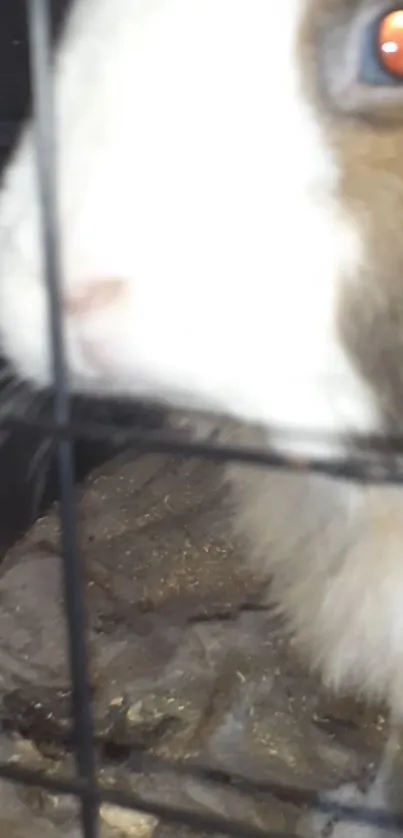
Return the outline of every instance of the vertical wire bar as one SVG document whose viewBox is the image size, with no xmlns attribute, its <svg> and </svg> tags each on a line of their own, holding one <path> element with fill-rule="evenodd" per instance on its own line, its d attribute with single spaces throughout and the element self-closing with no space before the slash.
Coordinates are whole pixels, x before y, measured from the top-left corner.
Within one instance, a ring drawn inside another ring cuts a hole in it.
<svg viewBox="0 0 403 838">
<path fill-rule="evenodd" d="M 38 175 L 45 277 L 47 282 L 53 368 L 53 377 L 55 388 L 54 417 L 57 424 L 66 426 L 70 419 L 70 408 L 64 352 L 60 286 L 61 268 L 59 261 L 58 212 L 55 177 L 55 157 L 53 99 L 51 72 L 51 48 L 49 0 L 27 0 L 27 7 L 30 50 L 30 62 Z M 78 556 L 76 515 L 74 493 L 75 488 L 72 442 L 69 438 L 57 442 L 57 452 L 60 493 L 61 544 L 65 606 L 67 614 L 69 663 L 72 680 L 72 711 L 76 748 L 76 761 L 79 774 L 89 785 L 96 786 L 96 763 L 93 736 L 93 725 L 86 645 L 84 594 Z M 81 799 L 81 818 L 84 838 L 98 838 L 98 807 L 88 794 Z"/>
</svg>

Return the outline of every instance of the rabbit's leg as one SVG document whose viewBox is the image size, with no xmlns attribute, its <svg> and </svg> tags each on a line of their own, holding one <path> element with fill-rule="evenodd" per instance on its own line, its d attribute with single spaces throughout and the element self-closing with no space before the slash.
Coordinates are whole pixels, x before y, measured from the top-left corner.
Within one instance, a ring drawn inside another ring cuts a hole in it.
<svg viewBox="0 0 403 838">
<path fill-rule="evenodd" d="M 389 791 L 394 770 L 396 757 L 400 747 L 401 727 L 394 724 L 391 728 L 391 732 L 386 745 L 382 761 L 375 778 L 366 793 L 362 792 L 354 783 L 346 784 L 320 797 L 324 804 L 328 803 L 335 807 L 334 811 L 325 813 L 318 811 L 309 817 L 302 827 L 301 832 L 305 837 L 309 834 L 323 838 L 373 838 L 402 835 L 393 820 L 393 813 L 390 808 Z M 362 820 L 348 820 L 337 814 L 337 807 L 356 807 L 361 810 L 365 810 Z M 383 824 L 379 824 L 377 819 L 381 813 Z M 384 822 L 386 818 L 390 818 L 389 824 Z"/>
</svg>

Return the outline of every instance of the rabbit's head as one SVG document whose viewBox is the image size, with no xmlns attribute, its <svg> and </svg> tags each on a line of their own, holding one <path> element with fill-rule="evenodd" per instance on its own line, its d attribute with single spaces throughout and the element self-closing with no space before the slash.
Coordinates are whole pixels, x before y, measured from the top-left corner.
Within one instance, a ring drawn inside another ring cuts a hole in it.
<svg viewBox="0 0 403 838">
<path fill-rule="evenodd" d="M 268 425 L 281 423 L 347 434 L 376 432 L 391 418 L 400 424 L 403 418 L 403 14 L 388 0 L 114 0 L 76 0 L 58 55 L 55 86 L 58 184 L 65 337 L 71 389 L 102 394 L 125 394 Z M 38 218 L 38 194 L 31 135 L 28 129 L 5 174 L 0 209 L 0 329 L 3 348 L 20 375 L 42 387 L 51 380 L 46 291 L 43 276 Z"/>
</svg>

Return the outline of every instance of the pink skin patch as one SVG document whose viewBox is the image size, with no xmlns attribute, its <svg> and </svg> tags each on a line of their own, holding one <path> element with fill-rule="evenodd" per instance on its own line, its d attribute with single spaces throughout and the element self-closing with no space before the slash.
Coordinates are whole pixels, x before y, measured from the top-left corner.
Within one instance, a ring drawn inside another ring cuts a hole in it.
<svg viewBox="0 0 403 838">
<path fill-rule="evenodd" d="M 101 278 L 89 282 L 77 289 L 72 290 L 63 297 L 63 308 L 65 315 L 73 321 L 77 327 L 76 338 L 79 344 L 81 353 L 93 374 L 109 375 L 108 354 L 104 342 L 86 335 L 86 326 L 97 325 L 97 316 L 105 314 L 108 319 L 108 311 L 115 306 L 123 303 L 127 295 L 127 280 L 115 278 Z"/>
<path fill-rule="evenodd" d="M 126 284 L 125 280 L 112 278 L 108 279 L 103 278 L 89 283 L 86 288 L 76 293 L 64 297 L 63 304 L 64 310 L 67 315 L 75 317 L 81 317 L 90 315 L 119 302 L 126 292 Z"/>
</svg>

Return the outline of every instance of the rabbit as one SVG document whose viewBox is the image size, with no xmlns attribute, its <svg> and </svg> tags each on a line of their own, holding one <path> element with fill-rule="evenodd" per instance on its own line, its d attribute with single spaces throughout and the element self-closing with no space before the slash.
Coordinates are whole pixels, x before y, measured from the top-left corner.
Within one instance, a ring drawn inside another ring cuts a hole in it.
<svg viewBox="0 0 403 838">
<path fill-rule="evenodd" d="M 200 429 L 297 455 L 344 457 L 353 454 L 362 436 L 400 431 L 403 421 L 403 76 L 401 32 L 402 11 L 388 0 L 116 0 L 75 0 L 55 57 L 55 120 L 58 227 L 60 244 L 62 319 L 69 387 L 73 393 L 138 398 L 209 420 Z M 399 488 L 360 486 L 318 475 L 284 474 L 233 465 L 226 472 L 236 511 L 235 525 L 253 567 L 267 581 L 268 595 L 278 602 L 302 652 L 330 688 L 355 692 L 388 704 L 393 732 L 383 765 L 365 800 L 368 805 L 387 796 L 402 722 L 403 584 L 403 494 Z M 2 351 L 19 377 L 38 390 L 50 386 L 53 375 L 33 129 L 28 122 L 8 164 L 0 191 L 0 340 Z M 317 430 L 321 435 L 282 437 L 282 426 L 299 432 Z M 343 830 L 357 832 L 357 825 L 345 824 Z"/>
</svg>

